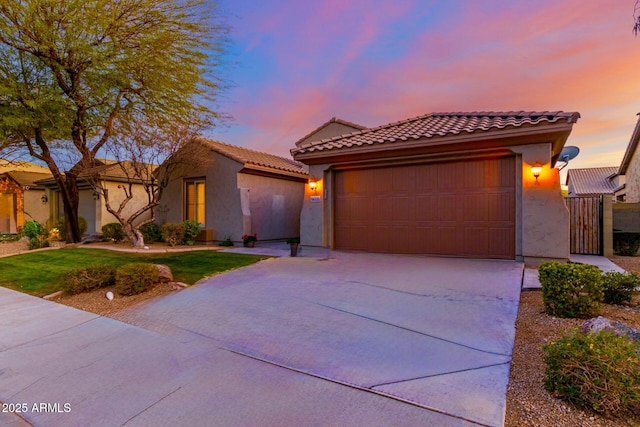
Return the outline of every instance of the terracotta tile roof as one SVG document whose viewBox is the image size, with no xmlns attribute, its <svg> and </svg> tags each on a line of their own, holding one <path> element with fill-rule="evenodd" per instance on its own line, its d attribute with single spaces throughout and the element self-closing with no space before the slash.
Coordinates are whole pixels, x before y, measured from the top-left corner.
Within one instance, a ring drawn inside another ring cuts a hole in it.
<svg viewBox="0 0 640 427">
<path fill-rule="evenodd" d="M 508 128 L 513 128 L 534 125 L 541 123 L 555 123 L 563 121 L 572 124 L 580 117 L 579 113 L 557 111 L 553 112 L 511 111 L 507 112 L 459 112 L 433 113 L 360 131 L 315 142 L 306 147 L 300 147 L 290 150 L 294 155 L 326 150 L 334 150 L 376 144 L 399 143 L 406 141 L 444 137 L 467 133 L 483 132 Z"/>
<path fill-rule="evenodd" d="M 568 169 L 566 184 L 571 184 L 573 190 L 570 195 L 579 196 L 586 195 L 613 194 L 616 189 L 616 184 L 610 178 L 617 173 L 619 167 L 598 167 L 596 168 Z"/>
<path fill-rule="evenodd" d="M 308 174 L 304 165 L 291 159 L 286 158 L 237 146 L 203 138 L 198 138 L 198 140 L 204 143 L 213 150 L 242 164 L 246 167 L 251 168 L 256 165 L 258 169 L 266 169 L 271 170 L 276 173 L 306 178 Z"/>
</svg>

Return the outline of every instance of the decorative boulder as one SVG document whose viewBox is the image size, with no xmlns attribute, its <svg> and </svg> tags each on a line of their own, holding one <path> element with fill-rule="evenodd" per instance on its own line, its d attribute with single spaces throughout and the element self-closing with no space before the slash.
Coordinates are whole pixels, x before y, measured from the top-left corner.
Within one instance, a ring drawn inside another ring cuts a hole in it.
<svg viewBox="0 0 640 427">
<path fill-rule="evenodd" d="M 159 281 L 163 283 L 173 282 L 173 276 L 171 270 L 167 265 L 157 264 L 156 266 L 159 272 Z"/>
<path fill-rule="evenodd" d="M 618 321 L 608 319 L 599 315 L 597 318 L 593 318 L 584 322 L 581 327 L 581 333 L 585 334 L 590 333 L 598 334 L 601 331 L 609 332 L 619 336 L 623 336 L 640 343 L 640 331 L 632 328 Z"/>
</svg>

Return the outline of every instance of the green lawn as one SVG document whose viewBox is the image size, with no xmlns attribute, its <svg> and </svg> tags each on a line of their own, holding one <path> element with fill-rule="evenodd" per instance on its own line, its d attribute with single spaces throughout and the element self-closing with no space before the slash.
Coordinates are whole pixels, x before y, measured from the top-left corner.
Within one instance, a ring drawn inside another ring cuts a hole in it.
<svg viewBox="0 0 640 427">
<path fill-rule="evenodd" d="M 208 250 L 152 254 L 128 253 L 108 250 L 75 248 L 27 253 L 4 258 L 0 258 L 0 286 L 5 287 L 38 296 L 43 296 L 60 290 L 60 281 L 63 275 L 72 269 L 94 265 L 106 264 L 118 267 L 131 262 L 148 262 L 156 264 L 164 264 L 170 267 L 176 281 L 192 284 L 202 278 L 233 269 L 249 265 L 267 257 L 251 255 L 222 253 Z"/>
</svg>

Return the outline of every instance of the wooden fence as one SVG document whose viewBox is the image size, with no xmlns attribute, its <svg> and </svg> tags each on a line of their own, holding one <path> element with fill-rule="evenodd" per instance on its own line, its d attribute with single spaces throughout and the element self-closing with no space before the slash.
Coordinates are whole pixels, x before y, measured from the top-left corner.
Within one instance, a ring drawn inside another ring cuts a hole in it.
<svg viewBox="0 0 640 427">
<path fill-rule="evenodd" d="M 602 200 L 600 195 L 595 197 L 572 197 L 565 199 L 570 213 L 570 252 L 575 254 L 603 255 L 602 234 L 603 229 Z"/>
</svg>

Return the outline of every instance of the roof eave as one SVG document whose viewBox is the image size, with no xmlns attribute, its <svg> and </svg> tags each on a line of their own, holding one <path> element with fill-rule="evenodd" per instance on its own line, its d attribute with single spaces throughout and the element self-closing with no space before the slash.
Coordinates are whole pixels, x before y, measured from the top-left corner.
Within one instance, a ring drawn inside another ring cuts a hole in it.
<svg viewBox="0 0 640 427">
<path fill-rule="evenodd" d="M 374 152 L 380 152 L 417 148 L 427 145 L 431 147 L 452 145 L 481 140 L 502 140 L 527 137 L 527 141 L 518 141 L 512 145 L 518 145 L 548 142 L 552 144 L 552 163 L 555 163 L 573 127 L 573 123 L 563 122 L 565 123 L 553 123 L 524 127 L 505 128 L 488 131 L 476 132 L 416 139 L 412 141 L 403 141 L 399 143 L 388 142 L 381 144 L 375 144 L 363 146 L 334 149 L 316 150 L 304 153 L 292 152 L 295 160 L 306 163 L 305 160 L 313 160 L 313 164 L 320 159 L 325 159 L 346 154 L 355 155 Z M 541 139 L 530 139 L 539 135 Z"/>
<path fill-rule="evenodd" d="M 639 117 L 637 121 L 632 135 L 629 143 L 626 150 L 618 172 L 619 175 L 624 175 L 635 153 L 637 147 L 640 140 L 640 113 L 637 113 Z"/>
</svg>

